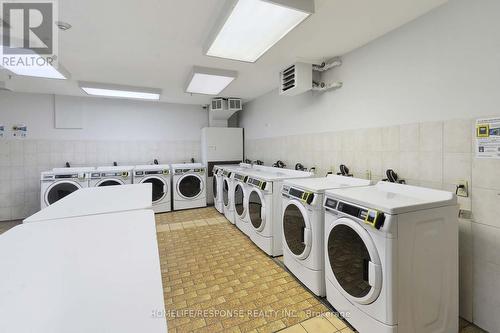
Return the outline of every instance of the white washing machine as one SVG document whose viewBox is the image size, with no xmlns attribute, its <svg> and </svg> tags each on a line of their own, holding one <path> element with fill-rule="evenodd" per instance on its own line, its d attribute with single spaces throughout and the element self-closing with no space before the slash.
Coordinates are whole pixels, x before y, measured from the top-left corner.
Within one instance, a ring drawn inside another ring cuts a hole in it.
<svg viewBox="0 0 500 333">
<path fill-rule="evenodd" d="M 41 194 L 40 198 L 41 208 L 42 209 L 48 206 L 81 188 L 85 188 L 89 186 L 89 175 L 96 168 L 90 167 L 86 168 L 56 168 L 51 171 L 43 172 L 41 174 Z"/>
<path fill-rule="evenodd" d="M 178 210 L 205 207 L 207 206 L 206 193 L 206 168 L 204 165 L 197 163 L 191 163 L 187 164 L 175 164 L 171 165 L 173 181 L 173 209 Z"/>
<path fill-rule="evenodd" d="M 222 200 L 223 212 L 227 220 L 233 224 L 236 224 L 235 218 L 235 200 L 237 201 L 236 205 L 243 205 L 243 193 L 239 191 L 241 188 L 241 186 L 236 186 L 236 182 L 244 182 L 245 177 L 243 173 L 251 169 L 251 165 L 243 163 L 237 166 L 224 166 L 222 174 Z M 239 192 L 235 193 L 236 187 Z"/>
<path fill-rule="evenodd" d="M 333 190 L 326 191 L 324 206 L 326 210 L 325 217 L 325 263 L 327 299 L 359 333 L 405 333 L 409 332 L 442 333 L 458 332 L 458 209 L 456 196 L 448 192 L 391 183 L 381 182 L 374 186 Z"/>
<path fill-rule="evenodd" d="M 105 167 L 99 167 L 95 169 L 95 171 L 91 172 L 89 185 L 90 187 L 113 186 L 118 185 L 133 184 L 133 166 L 107 166 Z"/>
<path fill-rule="evenodd" d="M 329 175 L 325 178 L 311 178 L 287 180 L 283 184 L 282 195 L 283 253 L 285 266 L 309 289 L 318 296 L 326 296 L 325 283 L 324 260 L 324 213 L 323 202 L 325 190 L 331 189 L 364 186 L 370 186 L 372 181 L 363 179 L 333 175 Z"/>
<path fill-rule="evenodd" d="M 283 255 L 282 236 L 281 209 L 282 202 L 281 196 L 283 181 L 287 179 L 302 178 L 312 177 L 313 173 L 300 171 L 259 166 L 254 170 L 250 170 L 246 171 L 247 178 L 246 183 L 248 187 L 244 199 L 244 207 L 245 213 L 248 217 L 248 225 L 242 227 L 242 230 L 248 229 L 248 235 L 255 244 L 267 254 L 271 256 L 279 256 Z M 245 223 L 245 219 L 240 219 L 240 222 Z"/>
<path fill-rule="evenodd" d="M 223 185 L 224 187 L 223 175 L 224 177 L 224 168 L 236 168 L 240 166 L 252 167 L 248 164 L 241 163 L 239 164 L 215 165 L 213 169 L 213 185 L 214 205 L 217 211 L 224 215 Z"/>
<path fill-rule="evenodd" d="M 171 193 L 170 189 L 171 183 L 171 174 L 170 165 L 141 165 L 135 167 L 133 171 L 133 184 L 148 183 L 152 183 L 152 197 L 153 211 L 156 213 L 162 213 L 171 211 Z"/>
<path fill-rule="evenodd" d="M 224 211 L 223 212 L 222 193 L 222 185 L 223 187 L 222 180 L 223 166 L 217 165 L 213 167 L 213 196 L 214 206 L 218 212 L 222 214 Z"/>
</svg>

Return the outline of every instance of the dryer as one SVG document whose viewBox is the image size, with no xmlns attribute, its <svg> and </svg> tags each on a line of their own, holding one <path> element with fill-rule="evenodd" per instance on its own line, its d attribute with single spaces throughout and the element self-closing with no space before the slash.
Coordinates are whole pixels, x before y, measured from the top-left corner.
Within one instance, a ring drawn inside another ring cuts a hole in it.
<svg viewBox="0 0 500 333">
<path fill-rule="evenodd" d="M 41 174 L 41 188 L 40 205 L 42 209 L 54 203 L 77 190 L 81 188 L 85 188 L 89 186 L 89 175 L 96 168 L 90 167 L 83 168 L 56 168 L 51 171 L 43 172 Z"/>
<path fill-rule="evenodd" d="M 171 183 L 171 174 L 170 165 L 139 165 L 134 168 L 133 173 L 133 183 L 137 184 L 146 183 L 152 183 L 152 208 L 155 213 L 162 213 L 171 211 L 171 193 L 170 189 Z"/>
<path fill-rule="evenodd" d="M 110 186 L 130 184 L 134 183 L 133 182 L 133 166 L 111 166 L 109 167 L 99 167 L 95 169 L 95 171 L 91 172 L 90 177 L 89 186 L 93 187 Z"/>
<path fill-rule="evenodd" d="M 206 168 L 204 165 L 197 163 L 190 163 L 186 164 L 172 164 L 171 166 L 173 181 L 173 209 L 178 210 L 205 207 L 207 206 L 206 193 Z"/>
<path fill-rule="evenodd" d="M 325 266 L 327 299 L 334 308 L 341 312 L 352 326 L 361 333 L 425 332 L 429 333 L 458 332 L 458 209 L 456 196 L 448 192 L 392 183 L 381 182 L 374 186 L 331 190 L 326 191 L 324 206 L 326 210 L 325 217 Z"/>
<path fill-rule="evenodd" d="M 246 183 L 248 187 L 244 201 L 244 208 L 248 217 L 248 234 L 252 241 L 262 250 L 267 254 L 271 256 L 280 256 L 283 254 L 282 237 L 281 210 L 281 193 L 283 181 L 287 179 L 302 178 L 308 178 L 314 174 L 307 172 L 269 167 L 255 166 L 255 170 L 248 170 L 246 173 L 247 176 Z"/>
<path fill-rule="evenodd" d="M 324 259 L 324 217 L 323 200 L 325 190 L 331 189 L 364 186 L 370 186 L 372 181 L 363 179 L 333 175 L 329 175 L 324 178 L 311 178 L 288 180 L 284 182 L 282 193 L 282 217 L 281 221 L 283 229 L 283 251 L 284 263 L 291 273 L 297 277 L 300 281 L 316 295 L 322 297 L 326 295 L 325 286 Z"/>
</svg>

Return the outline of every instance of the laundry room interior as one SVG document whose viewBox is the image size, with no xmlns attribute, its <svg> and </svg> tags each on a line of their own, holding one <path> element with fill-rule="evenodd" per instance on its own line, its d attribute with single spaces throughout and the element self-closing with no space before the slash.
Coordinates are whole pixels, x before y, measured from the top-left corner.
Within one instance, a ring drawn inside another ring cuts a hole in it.
<svg viewBox="0 0 500 333">
<path fill-rule="evenodd" d="M 457 333 L 500 332 L 500 109 L 500 36 L 500 2 L 495 0 L 216 0 L 154 1 L 0 0 L 0 332 L 68 333 L 109 332 Z"/>
</svg>

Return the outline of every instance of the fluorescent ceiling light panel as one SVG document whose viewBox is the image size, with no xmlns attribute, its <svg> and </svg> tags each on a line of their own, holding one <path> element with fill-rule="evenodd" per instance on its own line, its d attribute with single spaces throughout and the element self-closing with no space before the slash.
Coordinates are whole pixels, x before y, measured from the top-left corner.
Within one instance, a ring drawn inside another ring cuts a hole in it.
<svg viewBox="0 0 500 333">
<path fill-rule="evenodd" d="M 61 64 L 53 65 L 49 64 L 45 58 L 31 51 L 25 50 L 25 54 L 20 55 L 16 54 L 3 54 L 3 48 L 0 44 L 0 53 L 2 56 L 2 61 L 0 65 L 2 67 L 17 75 L 42 78 L 57 79 L 63 80 L 70 78 L 69 72 L 63 68 Z"/>
<path fill-rule="evenodd" d="M 104 97 L 121 98 L 136 99 L 151 100 L 159 100 L 161 95 L 161 90 L 152 88 L 135 87 L 119 85 L 107 84 L 88 82 L 79 82 L 80 88 L 89 95 L 96 96 Z"/>
<path fill-rule="evenodd" d="M 248 62 L 255 62 L 274 45 L 314 12 L 314 0 L 228 0 L 227 7 L 213 32 L 206 49 L 206 55 Z"/>
<path fill-rule="evenodd" d="M 195 94 L 216 95 L 220 94 L 237 76 L 237 72 L 233 71 L 218 69 L 201 67 L 195 66 L 193 70 L 187 85 L 186 92 Z"/>
</svg>

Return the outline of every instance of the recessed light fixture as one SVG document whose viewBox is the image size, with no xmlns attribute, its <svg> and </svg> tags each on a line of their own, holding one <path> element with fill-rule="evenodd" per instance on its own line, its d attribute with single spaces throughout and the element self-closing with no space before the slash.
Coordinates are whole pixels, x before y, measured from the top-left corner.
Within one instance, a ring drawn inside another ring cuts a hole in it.
<svg viewBox="0 0 500 333">
<path fill-rule="evenodd" d="M 99 83 L 91 82 L 84 82 L 80 81 L 79 84 L 80 88 L 89 95 L 105 97 L 120 98 L 136 99 L 153 100 L 159 100 L 161 93 L 161 89 L 138 87 L 120 85 Z"/>
<path fill-rule="evenodd" d="M 70 78 L 70 73 L 59 63 L 54 64 L 49 62 L 46 57 L 43 57 L 30 50 L 23 49 L 24 54 L 3 54 L 3 48 L 0 44 L 0 53 L 3 59 L 1 65 L 4 68 L 17 75 L 42 78 L 57 79 L 61 79 L 61 80 Z"/>
<path fill-rule="evenodd" d="M 255 62 L 274 45 L 314 12 L 314 0 L 227 0 L 227 4 L 217 24 L 212 33 L 205 51 L 206 55 L 248 62 Z"/>
<path fill-rule="evenodd" d="M 186 92 L 196 94 L 217 95 L 223 91 L 237 76 L 237 72 L 235 71 L 210 68 L 195 66 L 188 81 Z"/>
</svg>

